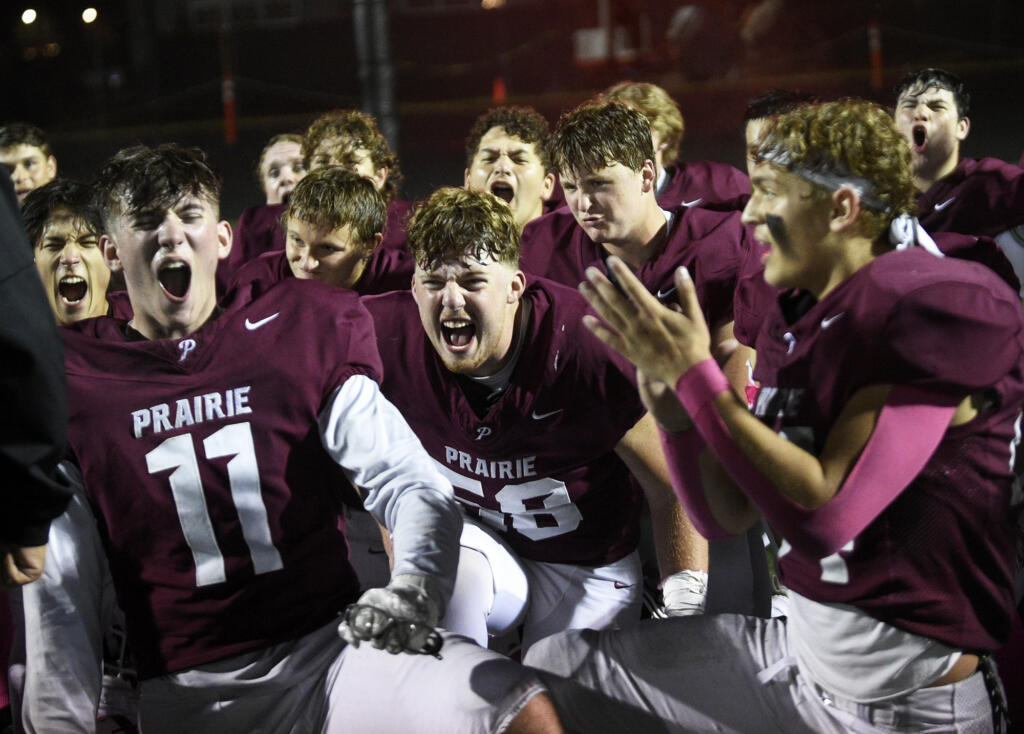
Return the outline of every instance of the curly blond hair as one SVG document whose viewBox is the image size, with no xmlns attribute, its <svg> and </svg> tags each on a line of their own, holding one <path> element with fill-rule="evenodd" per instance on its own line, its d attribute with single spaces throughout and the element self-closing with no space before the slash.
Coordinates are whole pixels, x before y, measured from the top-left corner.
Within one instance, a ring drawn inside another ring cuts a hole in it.
<svg viewBox="0 0 1024 734">
<path fill-rule="evenodd" d="M 427 200 L 418 204 L 407 226 L 408 243 L 418 266 L 428 268 L 444 261 L 480 260 L 489 255 L 496 261 L 518 268 L 520 253 L 520 232 L 511 209 L 501 200 L 489 193 L 451 187 L 436 190 Z"/>
<path fill-rule="evenodd" d="M 375 118 L 361 111 L 349 109 L 331 111 L 316 119 L 305 132 L 302 145 L 302 153 L 307 170 L 313 170 L 313 158 L 322 146 L 329 148 L 333 156 L 342 161 L 350 158 L 360 149 L 367 151 L 375 169 L 388 168 L 388 174 L 382 192 L 388 202 L 396 198 L 402 177 L 397 156 L 391 150 L 388 142 L 378 128 Z"/>
<path fill-rule="evenodd" d="M 651 83 L 628 81 L 624 81 L 614 85 L 603 92 L 601 98 L 607 101 L 619 101 L 641 112 L 648 120 L 652 134 L 657 133 L 666 147 L 663 157 L 663 164 L 669 166 L 678 159 L 685 128 L 684 119 L 677 103 L 664 89 Z"/>
<path fill-rule="evenodd" d="M 896 129 L 893 119 L 882 107 L 868 101 L 846 99 L 805 106 L 775 118 L 760 142 L 751 151 L 755 161 L 774 163 L 811 181 L 824 194 L 831 189 L 821 183 L 823 177 L 835 180 L 854 180 L 864 184 L 861 198 L 866 205 L 862 215 L 866 235 L 875 239 L 887 229 L 893 218 L 914 210 L 914 190 L 911 177 L 910 152 L 905 140 Z"/>
</svg>

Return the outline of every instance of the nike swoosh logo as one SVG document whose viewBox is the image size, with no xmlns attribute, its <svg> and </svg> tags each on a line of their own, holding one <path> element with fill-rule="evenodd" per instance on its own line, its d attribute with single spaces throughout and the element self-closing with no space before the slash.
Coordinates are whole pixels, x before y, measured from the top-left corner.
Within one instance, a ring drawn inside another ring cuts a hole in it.
<svg viewBox="0 0 1024 734">
<path fill-rule="evenodd" d="M 955 201 L 956 197 L 952 197 L 944 202 L 935 204 L 933 209 L 936 211 L 941 211 L 946 208 Z"/>
<path fill-rule="evenodd" d="M 617 589 L 622 589 L 629 588 L 633 586 L 633 584 L 624 584 L 620 582 L 616 581 L 614 583 L 614 588 Z"/>
<path fill-rule="evenodd" d="M 840 312 L 840 313 L 828 318 L 822 319 L 820 325 L 822 329 L 827 329 L 834 323 L 845 315 L 845 312 Z"/>
<path fill-rule="evenodd" d="M 656 296 L 660 300 L 667 297 L 675 292 L 678 289 L 674 286 L 666 291 L 658 290 Z"/>
<path fill-rule="evenodd" d="M 687 207 L 691 207 L 695 206 L 699 204 L 703 201 L 703 197 L 687 202 L 685 201 L 681 202 L 681 206 Z"/>
<path fill-rule="evenodd" d="M 245 323 L 246 329 L 251 331 L 258 329 L 277 318 L 281 312 L 277 312 L 268 317 L 253 322 L 246 318 Z"/>
<path fill-rule="evenodd" d="M 544 413 L 538 413 L 535 411 L 532 412 L 532 418 L 535 420 L 542 420 L 562 412 L 565 410 L 563 409 L 558 409 L 553 411 Z"/>
</svg>

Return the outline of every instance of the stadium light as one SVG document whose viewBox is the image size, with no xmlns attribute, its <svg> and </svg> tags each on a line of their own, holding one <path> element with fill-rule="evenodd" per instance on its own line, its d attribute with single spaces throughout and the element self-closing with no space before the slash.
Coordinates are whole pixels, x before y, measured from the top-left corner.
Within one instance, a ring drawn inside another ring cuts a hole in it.
<svg viewBox="0 0 1024 734">
<path fill-rule="evenodd" d="M 24 25 L 28 25 L 32 24 L 37 18 L 37 14 L 35 10 L 31 8 L 27 8 L 22 12 L 21 19 Z"/>
<path fill-rule="evenodd" d="M 96 9 L 92 7 L 88 7 L 83 10 L 81 16 L 84 23 L 89 24 L 93 22 L 97 19 L 98 13 Z"/>
</svg>

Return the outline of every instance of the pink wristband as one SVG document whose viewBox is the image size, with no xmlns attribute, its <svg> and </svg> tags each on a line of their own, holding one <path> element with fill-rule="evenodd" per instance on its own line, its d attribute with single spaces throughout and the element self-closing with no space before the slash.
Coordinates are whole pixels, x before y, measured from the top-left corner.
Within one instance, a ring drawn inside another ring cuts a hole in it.
<svg viewBox="0 0 1024 734">
<path fill-rule="evenodd" d="M 693 418 L 708 403 L 712 402 L 716 396 L 731 389 L 726 377 L 714 359 L 710 358 L 693 366 L 680 377 L 676 385 L 676 392 L 688 414 Z"/>
</svg>

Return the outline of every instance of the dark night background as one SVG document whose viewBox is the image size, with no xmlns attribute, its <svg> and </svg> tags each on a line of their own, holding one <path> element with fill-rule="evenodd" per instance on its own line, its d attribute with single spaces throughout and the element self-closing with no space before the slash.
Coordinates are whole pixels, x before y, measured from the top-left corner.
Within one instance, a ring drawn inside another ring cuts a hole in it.
<svg viewBox="0 0 1024 734">
<path fill-rule="evenodd" d="M 398 150 L 405 175 L 402 198 L 418 199 L 442 184 L 462 184 L 464 138 L 474 118 L 492 104 L 496 78 L 503 81 L 508 103 L 534 105 L 554 124 L 559 114 L 617 80 L 630 79 L 660 83 L 678 100 L 687 125 L 682 158 L 723 160 L 741 166 L 740 120 L 746 99 L 770 87 L 797 88 L 826 96 L 855 95 L 890 104 L 892 84 L 907 70 L 938 65 L 963 75 L 972 91 L 972 131 L 963 152 L 970 156 L 994 155 L 1016 162 L 1024 149 L 1024 4 L 1018 0 L 893 0 L 889 2 L 782 0 L 696 0 L 691 3 L 663 0 L 191 0 L 136 2 L 129 0 L 26 0 L 0 8 L 3 43 L 0 53 L 4 120 L 27 120 L 49 132 L 62 175 L 87 178 L 101 161 L 126 144 L 172 141 L 204 147 L 225 178 L 223 213 L 229 218 L 262 199 L 252 171 L 265 139 L 278 132 L 300 131 L 321 112 L 338 107 L 369 107 L 360 80 L 356 28 L 372 54 L 381 49 L 360 19 L 359 6 L 386 19 L 390 65 L 393 92 Z M 221 90 L 225 68 L 233 78 L 238 140 L 226 142 Z M 589 58 L 585 41 L 606 38 L 611 25 L 624 51 L 612 59 Z M 872 78 L 869 36 L 874 27 L 880 44 L 881 84 Z M 694 19 L 671 39 L 666 34 L 674 17 Z M 80 12 L 89 5 L 98 9 L 98 21 L 84 25 Z M 20 15 L 29 6 L 37 11 L 36 22 L 24 26 Z"/>
</svg>

